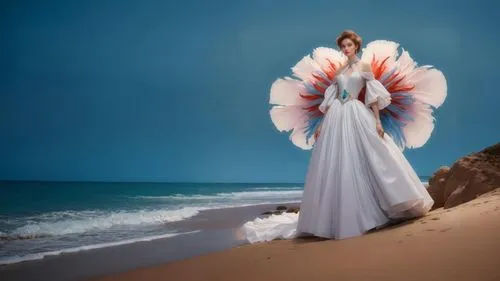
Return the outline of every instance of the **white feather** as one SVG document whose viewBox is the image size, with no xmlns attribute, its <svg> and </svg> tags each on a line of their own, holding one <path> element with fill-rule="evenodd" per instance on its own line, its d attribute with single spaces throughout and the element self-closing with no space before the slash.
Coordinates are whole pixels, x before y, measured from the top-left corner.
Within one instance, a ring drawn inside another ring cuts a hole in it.
<svg viewBox="0 0 500 281">
<path fill-rule="evenodd" d="M 421 66 L 421 67 L 416 68 L 411 72 L 406 75 L 405 81 L 406 81 L 409 83 L 414 84 L 421 80 L 422 78 L 428 70 L 430 68 Z"/>
<path fill-rule="evenodd" d="M 417 77 L 413 77 L 413 82 L 415 86 L 414 90 L 412 92 L 415 98 L 420 101 L 431 105 L 437 108 L 443 104 L 447 96 L 447 82 L 445 77 L 442 72 L 436 69 L 430 69 L 426 71 L 421 73 Z"/>
<path fill-rule="evenodd" d="M 363 52 L 361 60 L 370 64 L 374 55 L 377 60 L 384 60 L 387 56 L 388 58 L 385 64 L 390 70 L 394 66 L 396 59 L 398 55 L 398 50 L 399 44 L 395 42 L 386 40 L 376 40 L 367 44 L 365 48 L 363 48 Z"/>
<path fill-rule="evenodd" d="M 271 85 L 270 94 L 270 99 L 269 103 L 279 105 L 298 105 L 307 104 L 307 101 L 300 97 L 300 93 L 305 91 L 302 83 L 298 80 L 287 77 L 283 79 L 279 78 Z"/>
<path fill-rule="evenodd" d="M 417 108 L 416 109 L 415 120 L 407 124 L 403 129 L 404 134 L 406 138 L 406 147 L 411 148 L 418 148 L 423 146 L 429 139 L 434 128 L 434 118 L 432 115 L 432 109 L 428 105 L 422 104 L 416 104 Z"/>
<path fill-rule="evenodd" d="M 271 119 L 274 124 L 278 130 L 282 132 L 285 131 L 289 131 L 301 124 L 307 119 L 306 112 L 302 108 L 302 106 L 296 105 L 290 105 L 288 106 L 273 106 L 270 112 Z"/>
<path fill-rule="evenodd" d="M 304 119 L 300 121 L 302 122 L 297 123 L 297 125 L 294 129 L 290 136 L 290 139 L 294 145 L 304 150 L 308 150 L 313 148 L 314 142 L 313 137 L 311 140 L 308 145 L 307 140 L 307 138 L 305 134 L 304 129 L 307 125 L 307 119 Z"/>
<path fill-rule="evenodd" d="M 311 75 L 314 73 L 318 71 L 322 71 L 320 66 L 319 66 L 309 55 L 302 58 L 292 69 L 293 74 L 298 78 L 302 79 L 304 81 L 308 81 L 315 80 L 315 78 Z"/>
<path fill-rule="evenodd" d="M 413 71 L 416 67 L 416 63 L 411 57 L 407 51 L 403 50 L 403 51 L 401 55 L 396 62 L 395 65 L 401 75 L 406 75 Z"/>
<path fill-rule="evenodd" d="M 312 56 L 314 61 L 324 70 L 329 69 L 331 63 L 335 64 L 337 68 L 344 63 L 348 59 L 345 55 L 338 51 L 334 49 L 325 47 L 319 47 L 315 49 L 314 48 L 313 54 Z"/>
</svg>

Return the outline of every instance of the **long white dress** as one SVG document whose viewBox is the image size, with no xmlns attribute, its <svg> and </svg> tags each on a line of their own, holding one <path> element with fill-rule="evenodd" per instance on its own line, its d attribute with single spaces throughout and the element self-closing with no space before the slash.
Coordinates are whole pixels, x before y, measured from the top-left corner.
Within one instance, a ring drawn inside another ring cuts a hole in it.
<svg viewBox="0 0 500 281">
<path fill-rule="evenodd" d="M 384 87 L 372 74 L 358 69 L 350 74 L 342 72 L 336 76 L 334 82 L 325 92 L 325 98 L 319 109 L 325 113 L 320 134 L 312 151 L 307 174 L 299 214 L 289 213 L 249 221 L 243 225 L 242 230 L 247 240 L 252 243 L 271 240 L 279 238 L 288 239 L 305 235 L 312 235 L 325 238 L 342 239 L 361 235 L 372 229 L 385 225 L 392 219 L 411 218 L 425 215 L 431 208 L 434 202 L 414 170 L 388 134 L 381 138 L 376 131 L 376 120 L 369 106 L 376 101 L 380 110 L 390 104 L 390 95 Z M 366 86 L 365 104 L 356 98 L 364 86 Z"/>
</svg>

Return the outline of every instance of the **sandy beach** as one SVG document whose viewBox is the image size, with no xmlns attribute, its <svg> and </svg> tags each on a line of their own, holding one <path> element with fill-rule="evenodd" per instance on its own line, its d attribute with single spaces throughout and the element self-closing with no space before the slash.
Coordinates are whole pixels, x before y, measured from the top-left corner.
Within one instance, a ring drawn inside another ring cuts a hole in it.
<svg viewBox="0 0 500 281">
<path fill-rule="evenodd" d="M 469 202 L 450 209 L 435 209 L 428 216 L 359 237 L 339 241 L 314 239 L 284 240 L 238 247 L 152 267 L 146 267 L 113 275 L 90 279 L 88 281 L 167 280 L 219 280 L 257 280 L 261 281 L 290 280 L 403 280 L 407 281 L 418 280 L 491 281 L 500 279 L 500 189 L 496 189 Z"/>
</svg>

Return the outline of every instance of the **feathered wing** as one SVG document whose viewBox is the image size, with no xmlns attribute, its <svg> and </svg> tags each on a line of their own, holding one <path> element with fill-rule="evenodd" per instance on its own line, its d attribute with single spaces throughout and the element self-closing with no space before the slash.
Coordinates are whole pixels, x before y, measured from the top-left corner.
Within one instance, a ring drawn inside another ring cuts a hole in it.
<svg viewBox="0 0 500 281">
<path fill-rule="evenodd" d="M 292 69 L 293 74 L 296 78 L 287 77 L 279 78 L 272 84 L 270 92 L 270 104 L 274 105 L 270 111 L 271 120 L 278 130 L 287 132 L 291 131 L 290 140 L 298 147 L 306 150 L 312 148 L 317 138 L 317 129 L 322 120 L 324 115 L 318 108 L 324 98 L 325 89 L 331 85 L 336 71 L 345 60 L 345 56 L 332 48 L 320 47 L 315 49 L 311 55 L 307 55 L 296 64 Z"/>
<path fill-rule="evenodd" d="M 375 77 L 386 89 L 391 95 L 391 104 L 380 111 L 381 119 L 384 129 L 394 140 L 401 149 L 421 147 L 427 142 L 434 128 L 433 110 L 442 105 L 447 95 L 447 82 L 442 72 L 429 66 L 422 66 L 418 67 L 407 51 L 398 52 L 399 44 L 393 41 L 377 40 L 369 43 L 363 50 L 362 60 L 370 64 Z M 319 47 L 313 51 L 312 56 L 307 55 L 292 68 L 294 78 L 287 77 L 278 79 L 272 84 L 270 92 L 270 103 L 274 105 L 270 111 L 272 121 L 278 130 L 287 132 L 291 131 L 290 138 L 295 145 L 303 149 L 311 149 L 317 138 L 317 129 L 325 115 L 318 108 L 324 98 L 325 91 L 331 84 L 338 68 L 345 63 L 346 57 L 341 53 L 331 48 Z M 364 102 L 364 92 L 358 98 Z"/>
<path fill-rule="evenodd" d="M 442 72 L 429 66 L 423 66 L 417 67 L 416 63 L 404 49 L 400 56 L 398 50 L 399 44 L 395 42 L 384 40 L 377 40 L 369 43 L 363 50 L 362 60 L 370 64 L 375 78 L 381 82 L 391 95 L 391 104 L 380 111 L 381 121 L 385 131 L 392 137 L 401 150 L 405 148 L 417 148 L 423 146 L 428 140 L 434 128 L 434 122 L 433 111 L 442 105 L 447 95 L 447 82 Z"/>
</svg>

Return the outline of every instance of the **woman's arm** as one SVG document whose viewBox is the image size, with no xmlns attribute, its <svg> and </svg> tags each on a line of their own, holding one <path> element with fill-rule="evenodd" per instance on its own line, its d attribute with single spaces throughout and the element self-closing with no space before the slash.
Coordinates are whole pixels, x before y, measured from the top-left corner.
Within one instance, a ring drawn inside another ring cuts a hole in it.
<svg viewBox="0 0 500 281">
<path fill-rule="evenodd" d="M 337 94 L 337 83 L 334 79 L 329 87 L 325 90 L 324 94 L 324 98 L 321 104 L 319 105 L 318 110 L 325 114 L 328 110 L 331 105 Z"/>
<path fill-rule="evenodd" d="M 370 104 L 369 105 L 369 106 L 372 110 L 373 111 L 376 123 L 376 128 L 377 132 L 382 139 L 384 136 L 384 132 L 383 128 L 381 124 L 379 108 L 378 104 L 378 100 L 376 99 L 375 101 Z M 364 63 L 361 65 L 362 71 L 369 73 L 371 73 L 371 67 L 368 63 Z"/>
<path fill-rule="evenodd" d="M 381 124 L 379 110 L 378 105 L 376 102 L 371 105 L 372 112 L 373 111 L 376 122 L 376 128 L 377 132 L 382 139 L 384 136 L 384 132 L 383 128 Z"/>
</svg>

